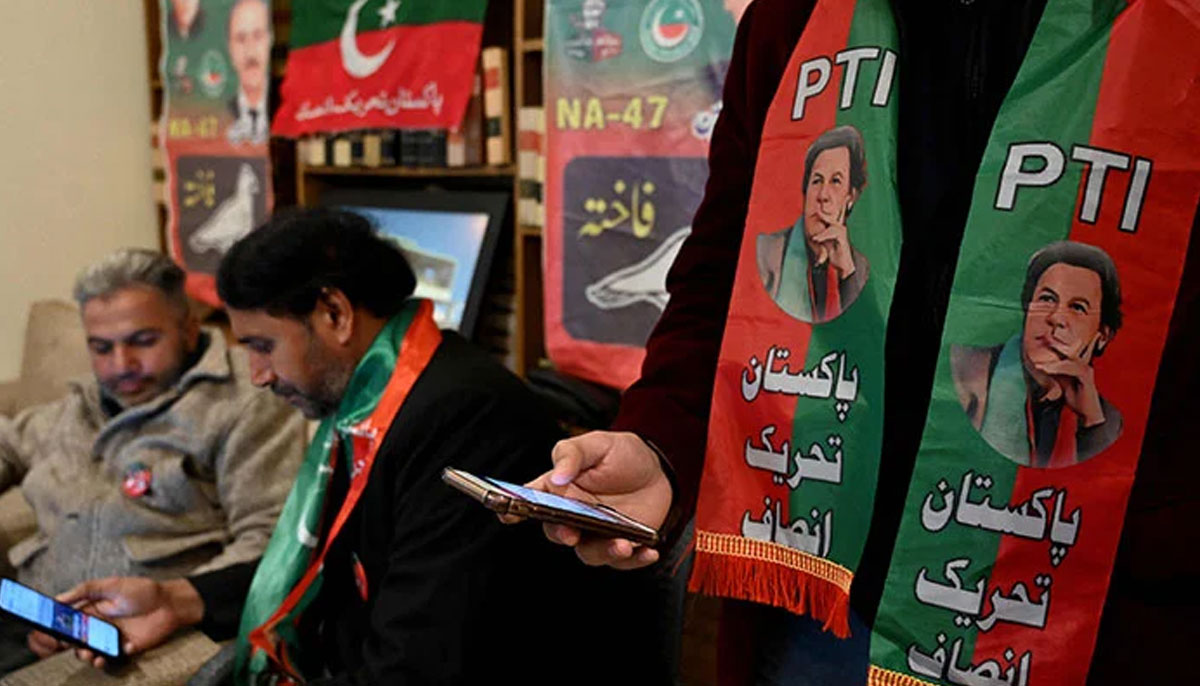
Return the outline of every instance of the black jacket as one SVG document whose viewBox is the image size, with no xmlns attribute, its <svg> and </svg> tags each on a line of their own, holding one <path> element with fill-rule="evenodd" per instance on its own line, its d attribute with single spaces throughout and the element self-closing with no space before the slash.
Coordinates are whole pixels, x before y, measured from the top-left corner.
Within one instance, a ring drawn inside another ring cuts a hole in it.
<svg viewBox="0 0 1200 686">
<path fill-rule="evenodd" d="M 359 504 L 327 555 L 322 592 L 301 621 L 303 656 L 317 675 L 326 669 L 330 676 L 309 683 L 334 684 L 477 684 L 496 679 L 512 683 L 604 683 L 625 673 L 631 662 L 662 663 L 662 646 L 653 620 L 625 627 L 625 618 L 650 611 L 657 597 L 648 574 L 629 575 L 582 566 L 570 550 L 548 543 L 535 523 L 505 526 L 480 505 L 441 482 L 440 473 L 447 466 L 521 483 L 546 470 L 557 430 L 516 377 L 455 334 L 448 333 L 388 431 Z M 206 603 L 205 631 L 216 638 L 233 635 L 253 570 L 250 565 L 192 579 Z M 594 673 L 565 672 L 560 663 L 585 644 L 622 659 L 594 666 Z M 331 486 L 326 525 L 346 492 L 348 480 L 340 463 Z M 361 598 L 352 567 L 357 557 L 367 578 L 367 600 Z"/>
</svg>

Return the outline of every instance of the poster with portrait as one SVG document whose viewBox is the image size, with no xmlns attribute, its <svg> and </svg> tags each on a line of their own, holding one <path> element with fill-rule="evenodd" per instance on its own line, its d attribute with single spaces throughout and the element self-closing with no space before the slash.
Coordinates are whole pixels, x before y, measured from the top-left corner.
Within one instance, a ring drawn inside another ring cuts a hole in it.
<svg viewBox="0 0 1200 686">
<path fill-rule="evenodd" d="M 159 67 L 164 96 L 158 135 L 166 161 L 169 251 L 188 273 L 187 288 L 191 296 L 210 304 L 218 304 L 214 280 L 215 271 L 227 248 L 267 218 L 273 202 L 268 144 L 270 115 L 268 103 L 272 33 L 272 10 L 269 0 L 160 0 L 162 51 Z"/>
<path fill-rule="evenodd" d="M 666 275 L 688 233 L 707 178 L 707 148 L 717 116 L 735 28 L 749 0 L 548 0 L 546 7 L 545 101 L 546 133 L 545 320 L 548 355 L 561 371 L 622 389 L 637 378 L 644 355 L 644 344 L 667 303 Z"/>
</svg>

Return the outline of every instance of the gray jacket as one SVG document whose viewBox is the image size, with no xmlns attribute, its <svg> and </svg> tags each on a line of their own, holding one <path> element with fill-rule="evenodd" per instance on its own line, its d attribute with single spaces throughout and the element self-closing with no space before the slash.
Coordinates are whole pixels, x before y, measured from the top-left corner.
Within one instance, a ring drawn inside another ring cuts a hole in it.
<svg viewBox="0 0 1200 686">
<path fill-rule="evenodd" d="M 8 554 L 22 581 L 49 593 L 58 593 L 85 579 L 115 575 L 140 575 L 162 578 L 213 570 L 261 556 L 303 455 L 305 437 L 302 416 L 269 393 L 251 386 L 244 353 L 229 350 L 219 332 L 209 332 L 207 350 L 174 386 L 153 399 L 108 418 L 102 409 L 100 391 L 94 378 L 73 382 L 65 398 L 26 410 L 13 419 L 0 417 L 0 491 L 17 483 L 36 514 L 39 533 L 16 544 Z M 121 483 L 139 465 L 150 469 L 149 489 L 141 496 L 127 494 Z"/>
</svg>

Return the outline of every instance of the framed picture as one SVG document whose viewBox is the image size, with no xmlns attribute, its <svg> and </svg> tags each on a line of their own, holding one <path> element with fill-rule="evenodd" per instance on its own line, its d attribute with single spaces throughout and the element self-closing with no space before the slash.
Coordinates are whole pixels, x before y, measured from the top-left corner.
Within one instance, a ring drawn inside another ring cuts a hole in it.
<svg viewBox="0 0 1200 686">
<path fill-rule="evenodd" d="M 379 189 L 337 189 L 322 194 L 319 204 L 349 210 L 368 217 L 384 237 L 394 241 L 405 254 L 417 280 L 414 296 L 433 301 L 435 320 L 440 328 L 456 330 L 468 339 L 473 335 L 496 244 L 509 203 L 508 194 L 495 192 L 420 191 L 395 191 Z"/>
</svg>

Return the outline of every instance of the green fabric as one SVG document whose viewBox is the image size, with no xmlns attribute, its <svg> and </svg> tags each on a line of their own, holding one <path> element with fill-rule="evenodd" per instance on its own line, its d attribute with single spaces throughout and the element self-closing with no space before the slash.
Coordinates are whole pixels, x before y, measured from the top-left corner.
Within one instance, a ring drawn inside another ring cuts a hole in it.
<svg viewBox="0 0 1200 686">
<path fill-rule="evenodd" d="M 303 576 L 311 561 L 320 552 L 316 547 L 325 510 L 335 514 L 341 503 L 325 503 L 332 472 L 332 450 L 349 445 L 357 425 L 373 412 L 392 375 L 404 337 L 414 319 L 420 300 L 411 300 L 378 334 L 356 367 L 336 413 L 322 421 L 308 450 L 270 541 L 255 574 L 243 612 L 238 635 L 235 680 L 237 684 L 258 684 L 268 675 L 269 659 L 260 651 L 252 651 L 248 638 L 250 633 L 268 620 Z M 288 646 L 287 654 L 299 662 L 303 660 L 296 631 L 299 618 L 319 592 L 323 574 L 318 575 L 294 610 L 277 625 L 277 638 Z M 342 454 L 339 459 L 353 457 Z"/>
<path fill-rule="evenodd" d="M 1004 345 L 988 383 L 985 412 L 980 432 L 990 445 L 1002 454 L 1024 465 L 1028 465 L 1030 448 L 1026 427 L 1027 389 L 1021 354 L 1021 335 L 1016 335 Z"/>
<path fill-rule="evenodd" d="M 424 25 L 447 21 L 461 21 L 482 24 L 487 4 L 486 0 L 401 0 L 395 13 L 395 23 L 389 22 L 385 28 L 380 12 L 387 7 L 387 0 L 304 0 L 293 4 L 293 15 L 290 42 L 292 48 L 299 48 L 319 43 L 338 40 L 350 11 L 358 7 L 357 32 L 364 32 L 406 25 Z"/>
<path fill-rule="evenodd" d="M 863 136 L 868 182 L 845 222 L 851 247 L 865 258 L 870 275 L 857 297 L 841 303 L 842 313 L 832 320 L 814 324 L 804 363 L 805 370 L 817 367 L 825 357 L 835 352 L 845 353 L 844 378 L 856 373 L 859 380 L 856 399 L 844 405 L 836 400 L 797 399 L 792 425 L 793 446 L 820 444 L 829 455 L 840 449 L 845 464 L 840 485 L 805 479 L 790 493 L 788 511 L 811 519 L 814 525 L 831 511 L 835 532 L 827 558 L 854 571 L 859 565 L 870 524 L 882 447 L 884 334 L 892 299 L 901 241 L 899 205 L 895 185 L 898 98 L 895 86 L 886 106 L 874 106 L 873 95 L 888 51 L 897 52 L 899 43 L 888 0 L 857 0 L 846 46 L 878 46 L 880 58 L 861 62 L 850 108 L 837 111 L 836 126 L 853 125 Z M 795 290 L 805 309 L 811 311 L 807 251 L 802 215 L 792 230 L 785 263 L 789 263 L 781 285 Z"/>
<path fill-rule="evenodd" d="M 804 216 L 802 215 L 790 229 L 787 236 L 785 250 L 780 269 L 778 294 L 775 300 L 785 312 L 803 321 L 813 321 L 814 317 L 811 294 L 809 288 L 809 259 L 804 230 Z"/>
<path fill-rule="evenodd" d="M 951 293 L 928 414 L 883 595 L 871 639 L 870 658 L 873 665 L 909 674 L 908 657 L 910 646 L 929 655 L 938 646 L 937 637 L 944 636 L 946 649 L 960 640 L 962 663 L 972 659 L 979 634 L 977 627 L 956 625 L 950 612 L 922 604 L 913 592 L 917 571 L 925 567 L 938 580 L 950 558 L 971 561 L 960 573 L 963 588 L 973 588 L 992 573 L 1003 534 L 954 524 L 936 532 L 926 531 L 921 522 L 922 502 L 941 482 L 956 490 L 967 471 L 986 476 L 998 504 L 1013 491 L 1020 465 L 992 449 L 973 427 L 959 402 L 949 362 L 949 345 L 994 346 L 1021 331 L 1024 316 L 1020 301 L 1028 260 L 1039 248 L 1070 235 L 1083 165 L 1066 164 L 1062 177 L 1050 187 L 1021 190 L 1013 210 L 997 210 L 994 206 L 1010 143 L 1034 141 L 1050 142 L 1069 154 L 1073 144 L 1089 142 L 1112 22 L 1126 3 L 1122 0 L 1049 0 L 1013 83 L 1000 108 L 978 172 Z"/>
</svg>

